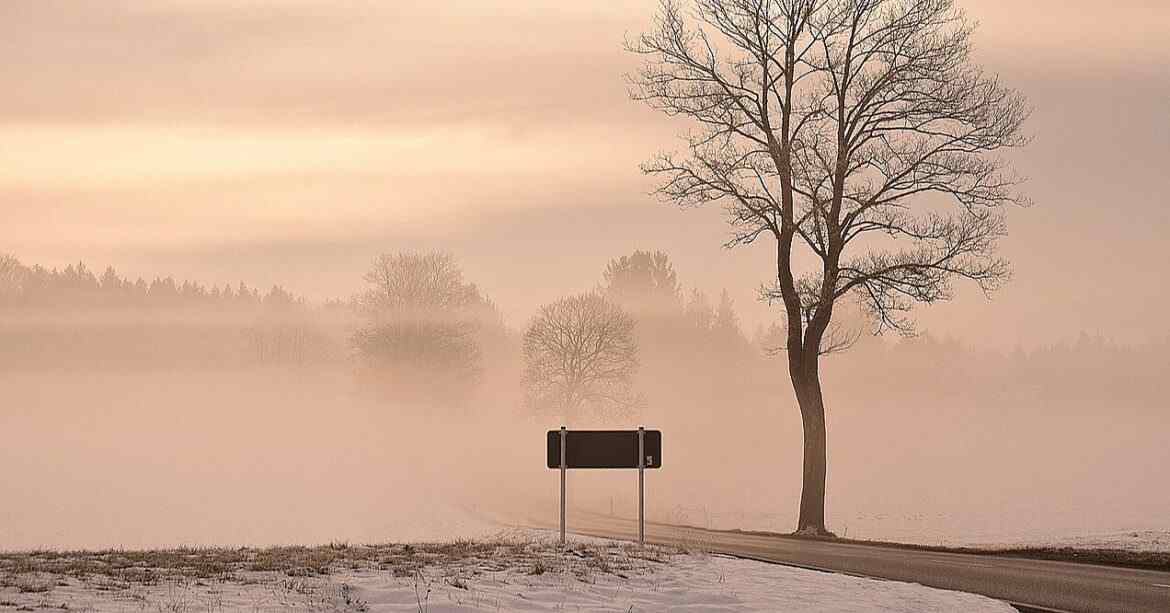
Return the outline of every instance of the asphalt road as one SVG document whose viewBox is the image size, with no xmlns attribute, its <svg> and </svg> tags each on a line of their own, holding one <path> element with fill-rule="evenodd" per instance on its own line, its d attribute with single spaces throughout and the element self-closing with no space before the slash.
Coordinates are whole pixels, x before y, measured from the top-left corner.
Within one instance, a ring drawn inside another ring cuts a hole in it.
<svg viewBox="0 0 1170 613">
<path fill-rule="evenodd" d="M 932 587 L 976 593 L 1012 603 L 1024 611 L 1047 610 L 1083 613 L 1170 613 L 1170 572 L 1130 569 L 1107 566 L 973 554 L 933 552 L 886 546 L 806 540 L 787 537 L 731 533 L 650 523 L 646 529 L 647 542 L 700 547 L 704 550 L 823 570 L 916 583 Z M 576 534 L 636 540 L 636 522 L 597 515 L 572 514 L 568 522 L 570 531 Z"/>
</svg>

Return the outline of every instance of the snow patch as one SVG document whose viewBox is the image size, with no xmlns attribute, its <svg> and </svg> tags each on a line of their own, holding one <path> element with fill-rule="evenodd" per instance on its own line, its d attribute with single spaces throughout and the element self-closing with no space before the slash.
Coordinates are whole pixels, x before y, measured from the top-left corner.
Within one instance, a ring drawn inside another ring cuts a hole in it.
<svg viewBox="0 0 1170 613">
<path fill-rule="evenodd" d="M 1013 610 L 1005 604 L 982 596 L 929 588 L 915 584 L 858 578 L 728 557 L 656 547 L 640 549 L 631 544 L 599 539 L 575 539 L 563 552 L 547 533 L 511 533 L 492 543 L 458 542 L 454 544 L 331 548 L 331 566 L 315 574 L 254 570 L 256 562 L 274 550 L 253 550 L 233 571 L 214 577 L 159 571 L 80 573 L 29 571 L 35 560 L 18 567 L 9 563 L 0 577 L 0 606 L 88 611 L 344 611 L 451 613 L 479 611 L 595 611 L 624 613 L 667 610 L 689 612 L 774 611 L 850 613 L 954 611 L 1008 613 Z M 239 555 L 241 550 L 216 550 L 226 556 Z M 298 555 L 312 555 L 314 550 L 299 550 Z"/>
<path fill-rule="evenodd" d="M 1086 550 L 1106 549 L 1142 553 L 1156 552 L 1161 553 L 1170 553 L 1170 531 L 1144 530 L 1136 531 L 1119 532 L 1070 537 L 1036 538 L 1012 540 L 977 544 L 981 548 L 1015 548 L 1020 547 L 1035 548 L 1066 548 Z"/>
</svg>

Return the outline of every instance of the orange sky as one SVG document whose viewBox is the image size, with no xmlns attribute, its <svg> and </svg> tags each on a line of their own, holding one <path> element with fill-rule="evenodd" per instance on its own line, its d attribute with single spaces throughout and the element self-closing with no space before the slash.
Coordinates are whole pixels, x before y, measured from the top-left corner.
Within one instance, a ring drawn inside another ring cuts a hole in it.
<svg viewBox="0 0 1170 613">
<path fill-rule="evenodd" d="M 213 282 L 280 283 L 315 298 L 352 294 L 369 259 L 382 250 L 440 247 L 450 250 L 518 324 L 541 302 L 594 284 L 607 258 L 641 247 L 669 250 L 685 284 L 731 291 L 750 325 L 776 315 L 754 300 L 755 288 L 769 276 L 767 250 L 721 251 L 726 232 L 718 211 L 679 212 L 644 195 L 651 187 L 636 166 L 686 128 L 629 101 L 622 78 L 637 61 L 621 50 L 622 37 L 645 28 L 654 0 L 564 3 L 539 0 L 374 1 L 244 0 L 15 0 L 0 4 L 0 247 L 28 263 L 114 265 L 131 275 L 171 274 Z M 999 346 L 1042 344 L 1088 331 L 1130 342 L 1170 332 L 1162 313 L 1170 295 L 1165 283 L 1170 151 L 1170 9 L 1161 1 L 1087 2 L 972 0 L 959 3 L 981 22 L 978 56 L 986 68 L 1027 93 L 1038 110 L 1030 126 L 1036 142 L 1015 157 L 1037 207 L 1014 213 L 1004 251 L 1016 264 L 1015 281 L 990 304 L 968 287 L 953 304 L 922 310 L 920 319 L 928 330 Z"/>
</svg>

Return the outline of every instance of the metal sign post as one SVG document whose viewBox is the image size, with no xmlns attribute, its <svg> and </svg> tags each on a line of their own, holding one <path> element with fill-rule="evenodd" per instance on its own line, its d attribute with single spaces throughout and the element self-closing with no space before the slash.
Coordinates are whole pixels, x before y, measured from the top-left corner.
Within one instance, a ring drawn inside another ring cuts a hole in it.
<svg viewBox="0 0 1170 613">
<path fill-rule="evenodd" d="M 645 470 L 662 468 L 662 433 L 656 430 L 647 430 L 641 426 L 636 430 L 593 430 L 569 431 L 563 426 L 558 430 L 550 430 L 547 434 L 547 468 L 560 470 L 560 539 L 562 544 L 566 543 L 566 478 L 568 469 L 638 469 L 638 543 L 645 544 Z"/>
<path fill-rule="evenodd" d="M 644 519 L 644 481 L 645 461 L 646 457 L 645 452 L 645 432 L 644 427 L 639 426 L 638 431 L 638 446 L 639 452 L 638 467 L 639 507 L 639 544 L 644 545 L 645 522 Z"/>
<path fill-rule="evenodd" d="M 563 546 L 566 542 L 566 472 L 567 468 L 566 457 L 566 429 L 563 425 L 560 429 L 560 530 L 560 541 Z"/>
</svg>

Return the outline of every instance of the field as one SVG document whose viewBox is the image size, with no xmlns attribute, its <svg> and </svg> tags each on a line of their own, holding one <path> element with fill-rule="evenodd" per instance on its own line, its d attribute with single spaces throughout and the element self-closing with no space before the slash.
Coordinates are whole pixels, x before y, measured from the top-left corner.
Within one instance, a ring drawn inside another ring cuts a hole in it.
<svg viewBox="0 0 1170 613">
<path fill-rule="evenodd" d="M 675 549 L 592 539 L 576 539 L 564 550 L 545 532 L 508 532 L 489 539 L 426 544 L 351 545 L 343 543 L 312 547 L 243 548 L 192 548 L 148 551 L 30 552 L 0 554 L 0 610 L 141 611 L 178 612 L 263 611 L 371 611 L 440 613 L 462 611 L 605 611 L 624 612 L 674 610 L 703 611 L 899 611 L 909 613 L 946 610 L 1008 612 L 1008 606 L 983 597 L 895 582 L 868 580 Z"/>
</svg>

